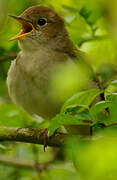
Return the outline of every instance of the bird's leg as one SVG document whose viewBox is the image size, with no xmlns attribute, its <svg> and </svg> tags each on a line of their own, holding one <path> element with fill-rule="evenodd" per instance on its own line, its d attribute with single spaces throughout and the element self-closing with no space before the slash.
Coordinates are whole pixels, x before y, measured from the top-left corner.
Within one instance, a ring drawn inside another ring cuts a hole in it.
<svg viewBox="0 0 117 180">
<path fill-rule="evenodd" d="M 47 143 L 47 139 L 48 135 L 47 137 L 48 132 L 47 128 L 44 129 L 39 132 L 39 138 L 42 134 L 44 138 L 44 153 L 46 151 Z"/>
</svg>

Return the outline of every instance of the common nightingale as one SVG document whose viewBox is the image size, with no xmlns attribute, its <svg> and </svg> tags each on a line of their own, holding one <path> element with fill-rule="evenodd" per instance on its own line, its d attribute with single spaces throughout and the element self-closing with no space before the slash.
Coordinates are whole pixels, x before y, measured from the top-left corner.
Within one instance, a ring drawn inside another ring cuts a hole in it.
<svg viewBox="0 0 117 180">
<path fill-rule="evenodd" d="M 67 32 L 63 18 L 58 15 L 55 11 L 50 8 L 42 6 L 32 6 L 24 11 L 20 16 L 10 16 L 15 19 L 21 24 L 22 28 L 20 33 L 10 40 L 18 40 L 19 45 L 21 49 L 17 57 L 11 64 L 10 68 L 8 72 L 8 76 L 7 81 L 9 94 L 14 103 L 18 105 L 31 115 L 35 114 L 47 119 L 49 119 L 56 115 L 60 110 L 61 107 L 65 100 L 77 92 L 80 85 L 76 82 L 75 86 L 72 90 L 72 85 L 69 79 L 67 81 L 68 93 L 66 88 L 63 95 L 67 94 L 66 97 L 60 98 L 60 91 L 59 93 L 60 86 L 59 82 L 55 84 L 52 81 L 59 74 L 61 78 L 58 79 L 64 82 L 64 75 L 68 74 L 69 78 L 71 75 L 77 81 L 77 78 L 82 82 L 82 77 L 76 77 L 78 74 L 75 75 L 74 71 L 77 71 L 77 67 L 83 67 L 85 73 L 89 75 L 88 82 L 85 87 L 80 88 L 85 89 L 93 87 L 97 87 L 96 83 L 93 80 L 92 71 L 89 64 L 87 62 L 87 55 L 76 48 L 76 47 L 70 39 L 68 32 Z M 63 69 L 67 67 L 71 71 L 65 74 Z M 52 84 L 53 90 L 51 87 Z M 54 90 L 54 86 L 55 88 L 55 93 Z M 74 74 L 73 76 L 72 71 Z"/>
</svg>

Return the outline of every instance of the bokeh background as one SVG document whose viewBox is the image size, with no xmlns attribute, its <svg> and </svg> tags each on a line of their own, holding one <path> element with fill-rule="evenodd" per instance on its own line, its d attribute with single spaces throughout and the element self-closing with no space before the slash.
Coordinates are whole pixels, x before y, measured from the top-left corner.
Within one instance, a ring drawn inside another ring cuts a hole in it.
<svg viewBox="0 0 117 180">
<path fill-rule="evenodd" d="M 43 121 L 37 117 L 31 117 L 26 113 L 12 103 L 8 95 L 6 83 L 7 72 L 11 62 L 15 57 L 19 49 L 17 42 L 18 41 L 8 42 L 10 38 L 18 33 L 20 29 L 19 25 L 12 19 L 8 18 L 8 14 L 19 15 L 27 8 L 33 5 L 45 5 L 54 9 L 65 19 L 65 22 L 71 38 L 78 48 L 89 54 L 92 59 L 90 63 L 100 81 L 103 86 L 107 86 L 106 93 L 114 93 L 116 97 L 116 87 L 111 84 L 111 80 L 116 79 L 117 65 L 117 0 L 63 0 L 22 0 L 18 1 L 14 0 L 0 0 L 0 126 L 15 127 L 28 127 L 43 128 L 47 126 L 49 122 Z M 99 132 L 96 135 L 93 141 L 82 141 L 74 138 L 68 140 L 67 148 L 62 149 L 62 156 L 56 158 L 55 150 L 48 148 L 46 153 L 43 152 L 43 147 L 39 145 L 34 145 L 22 143 L 6 142 L 0 142 L 0 180 L 8 179 L 9 180 L 38 180 L 36 179 L 46 180 L 50 179 L 55 180 L 70 180 L 68 179 L 77 180 L 117 180 L 117 168 L 116 164 L 117 158 L 116 128 L 108 128 L 108 130 Z M 112 122 L 116 122 L 117 115 L 116 110 L 117 104 L 115 100 L 111 109 L 112 116 L 108 117 L 102 114 L 97 118 L 101 121 L 105 121 L 105 118 Z M 43 167 L 41 170 L 33 166 L 34 163 L 43 163 Z M 98 127 L 94 133 L 98 131 Z M 104 137 L 101 139 L 98 137 Z"/>
</svg>

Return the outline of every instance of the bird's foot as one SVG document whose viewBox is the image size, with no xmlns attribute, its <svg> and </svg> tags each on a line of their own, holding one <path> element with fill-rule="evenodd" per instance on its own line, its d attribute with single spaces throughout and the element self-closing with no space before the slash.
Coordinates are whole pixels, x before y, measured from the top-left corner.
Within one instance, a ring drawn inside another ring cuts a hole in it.
<svg viewBox="0 0 117 180">
<path fill-rule="evenodd" d="M 48 135 L 47 137 L 48 132 L 47 128 L 44 129 L 39 132 L 39 138 L 42 134 L 44 138 L 44 153 L 46 151 L 47 143 L 47 139 Z"/>
</svg>

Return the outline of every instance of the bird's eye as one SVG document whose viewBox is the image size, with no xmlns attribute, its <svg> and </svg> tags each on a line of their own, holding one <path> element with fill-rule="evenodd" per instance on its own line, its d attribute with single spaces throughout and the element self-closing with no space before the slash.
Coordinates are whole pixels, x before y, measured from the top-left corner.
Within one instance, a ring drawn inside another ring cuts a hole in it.
<svg viewBox="0 0 117 180">
<path fill-rule="evenodd" d="M 38 21 L 38 25 L 41 26 L 45 25 L 47 23 L 46 19 L 42 18 L 41 17 Z"/>
</svg>

